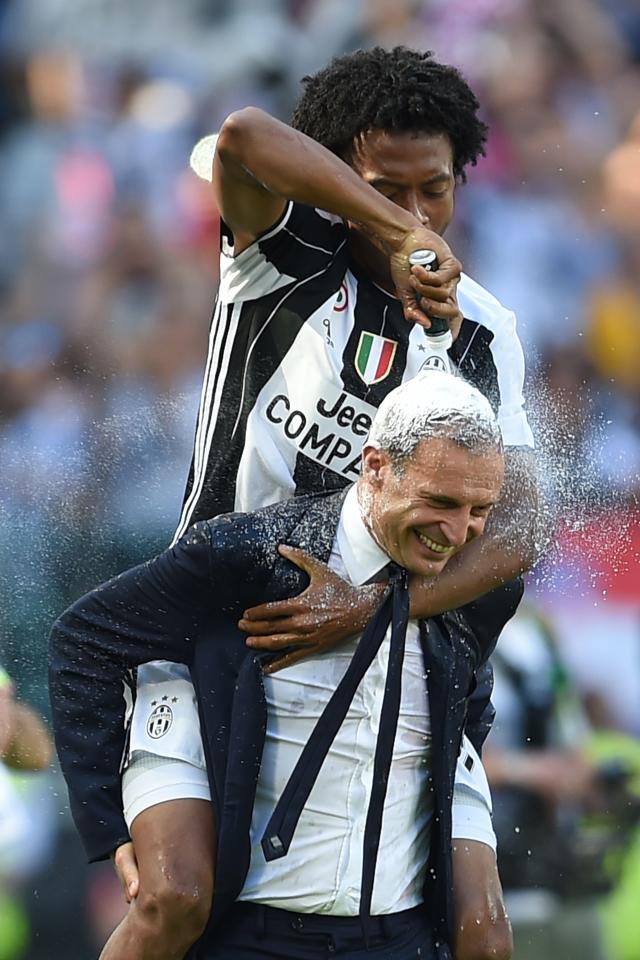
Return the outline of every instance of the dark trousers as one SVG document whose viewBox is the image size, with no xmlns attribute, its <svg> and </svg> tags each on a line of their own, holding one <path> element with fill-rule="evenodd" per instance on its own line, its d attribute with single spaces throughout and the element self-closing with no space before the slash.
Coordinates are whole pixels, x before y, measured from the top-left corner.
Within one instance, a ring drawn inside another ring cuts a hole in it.
<svg viewBox="0 0 640 960">
<path fill-rule="evenodd" d="M 436 956 L 424 906 L 399 913 L 373 918 L 373 932 L 366 946 L 359 918 L 294 913 L 257 904 L 237 902 L 208 939 L 208 946 L 203 956 L 209 960 L 329 960 L 435 960 Z"/>
</svg>

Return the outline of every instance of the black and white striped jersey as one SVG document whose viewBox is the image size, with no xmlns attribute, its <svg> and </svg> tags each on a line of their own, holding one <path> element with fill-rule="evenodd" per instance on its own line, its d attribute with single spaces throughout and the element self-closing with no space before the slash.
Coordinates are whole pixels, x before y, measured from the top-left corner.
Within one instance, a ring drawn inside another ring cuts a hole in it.
<svg viewBox="0 0 640 960">
<path fill-rule="evenodd" d="M 291 201 L 277 224 L 234 258 L 231 237 L 223 226 L 220 283 L 211 329 L 208 358 L 200 405 L 193 457 L 178 535 L 192 522 L 233 510 L 247 511 L 296 495 L 338 488 L 357 478 L 362 447 L 377 406 L 390 390 L 418 373 L 430 357 L 423 328 L 406 322 L 398 300 L 355 272 L 348 260 L 346 230 L 340 218 Z M 465 318 L 460 334 L 448 353 L 448 363 L 484 393 L 495 408 L 506 445 L 534 445 L 523 405 L 524 362 L 513 315 L 476 282 L 464 275 L 458 287 L 458 302 Z"/>
</svg>

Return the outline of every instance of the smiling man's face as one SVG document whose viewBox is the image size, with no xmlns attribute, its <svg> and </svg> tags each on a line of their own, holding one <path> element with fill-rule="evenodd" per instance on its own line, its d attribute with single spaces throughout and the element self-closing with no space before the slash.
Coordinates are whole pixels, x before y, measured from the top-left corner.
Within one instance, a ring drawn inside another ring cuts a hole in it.
<svg viewBox="0 0 640 960">
<path fill-rule="evenodd" d="M 438 575 L 450 559 L 466 545 L 482 533 L 491 510 L 499 498 L 504 469 L 503 452 L 496 447 L 474 451 L 447 438 L 434 438 L 419 442 L 412 456 L 395 465 L 385 452 L 366 446 L 363 455 L 363 467 L 359 495 L 365 521 L 376 541 L 393 560 L 411 572 L 429 577 Z"/>
</svg>

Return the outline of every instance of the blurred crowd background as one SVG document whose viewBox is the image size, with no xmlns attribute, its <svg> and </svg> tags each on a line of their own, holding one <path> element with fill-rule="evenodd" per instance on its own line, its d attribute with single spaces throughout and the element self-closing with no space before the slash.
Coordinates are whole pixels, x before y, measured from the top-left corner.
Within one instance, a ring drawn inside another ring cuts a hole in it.
<svg viewBox="0 0 640 960">
<path fill-rule="evenodd" d="M 338 53 L 376 44 L 420 47 L 461 68 L 479 96 L 491 133 L 487 154 L 458 192 L 457 215 L 447 237 L 465 269 L 517 313 L 528 365 L 527 396 L 550 498 L 558 510 L 558 535 L 546 558 L 528 579 L 528 608 L 510 632 L 498 671 L 496 696 L 509 722 L 498 723 L 491 761 L 504 854 L 517 858 L 509 879 L 514 922 L 526 931 L 516 956 L 640 960 L 640 844 L 636 830 L 640 773 L 640 534 L 637 499 L 640 489 L 640 1 L 629 0 L 173 0 L 1 0 L 0 13 L 0 662 L 13 677 L 18 698 L 46 715 L 46 636 L 53 617 L 88 587 L 165 546 L 177 521 L 188 464 L 217 270 L 218 218 L 208 186 L 189 170 L 190 149 L 231 111 L 251 102 L 287 120 L 301 79 Z M 117 920 L 123 904 L 108 866 L 87 871 L 69 819 L 63 783 L 54 772 L 22 775 L 13 784 L 30 823 L 18 853 L 4 858 L 0 836 L 0 960 L 87 960 Z M 561 850 L 560 862 L 524 869 L 539 853 Z M 515 753 L 522 754 L 519 784 L 505 774 Z M 577 945 L 588 926 L 590 946 Z"/>
</svg>

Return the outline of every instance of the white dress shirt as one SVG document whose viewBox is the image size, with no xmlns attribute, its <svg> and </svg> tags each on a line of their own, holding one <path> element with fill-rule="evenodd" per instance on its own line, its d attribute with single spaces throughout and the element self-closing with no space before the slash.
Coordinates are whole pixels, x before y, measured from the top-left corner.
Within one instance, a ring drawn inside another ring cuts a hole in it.
<svg viewBox="0 0 640 960">
<path fill-rule="evenodd" d="M 311 657 L 264 679 L 267 702 L 267 730 L 251 828 L 252 849 L 250 866 L 240 899 L 298 912 L 354 916 L 359 912 L 364 830 L 372 784 L 374 759 L 387 669 L 391 629 L 364 677 L 318 776 L 301 816 L 287 856 L 266 863 L 260 843 L 266 825 L 311 732 L 347 668 L 358 642 L 359 636 L 327 653 Z M 402 679 L 402 696 L 384 810 L 371 908 L 372 915 L 398 912 L 421 904 L 428 855 L 432 807 L 428 791 L 431 732 L 424 664 L 417 621 L 408 623 Z M 362 519 L 354 485 L 345 498 L 329 562 L 330 568 L 357 586 L 366 583 L 390 561 L 371 536 Z M 494 844 L 489 811 L 488 788 L 469 789 L 474 779 L 466 764 L 457 764 L 466 783 L 461 799 L 464 806 L 460 835 Z M 472 766 L 482 768 L 474 753 Z"/>
</svg>

